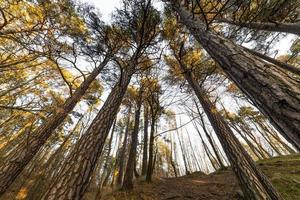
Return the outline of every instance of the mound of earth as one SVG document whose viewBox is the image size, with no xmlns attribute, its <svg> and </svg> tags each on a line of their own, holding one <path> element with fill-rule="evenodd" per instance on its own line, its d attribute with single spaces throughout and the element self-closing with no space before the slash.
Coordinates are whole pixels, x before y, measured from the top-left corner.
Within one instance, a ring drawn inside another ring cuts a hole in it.
<svg viewBox="0 0 300 200">
<path fill-rule="evenodd" d="M 188 200 L 192 199 L 203 200 L 234 200 L 243 199 L 241 190 L 233 173 L 229 168 L 224 170 L 220 170 L 208 175 L 198 172 L 186 176 L 175 178 L 157 178 L 150 184 L 140 180 L 135 182 L 135 188 L 132 192 L 120 191 L 115 191 L 105 195 L 102 199 L 107 200 Z M 257 162 L 258 165 L 270 179 L 274 185 L 286 200 L 293 200 L 300 199 L 300 154 L 292 155 L 280 157 L 277 157 L 267 160 Z"/>
</svg>

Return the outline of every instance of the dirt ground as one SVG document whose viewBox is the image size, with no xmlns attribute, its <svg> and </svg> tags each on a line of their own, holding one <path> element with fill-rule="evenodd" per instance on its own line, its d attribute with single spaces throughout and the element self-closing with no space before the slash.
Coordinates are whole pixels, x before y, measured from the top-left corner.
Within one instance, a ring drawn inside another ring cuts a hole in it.
<svg viewBox="0 0 300 200">
<path fill-rule="evenodd" d="M 175 178 L 158 178 L 154 179 L 153 183 L 149 184 L 141 180 L 136 181 L 134 190 L 130 192 L 120 191 L 116 191 L 104 195 L 102 199 L 107 200 L 188 200 L 192 199 L 199 200 L 239 200 L 243 199 L 242 193 L 238 185 L 236 178 L 230 169 L 225 170 L 220 170 L 214 173 L 208 175 L 198 172 L 186 176 Z M 300 156 L 298 155 L 287 156 L 279 158 L 274 158 L 269 160 L 258 162 L 258 166 L 263 170 L 286 200 L 300 200 Z"/>
</svg>

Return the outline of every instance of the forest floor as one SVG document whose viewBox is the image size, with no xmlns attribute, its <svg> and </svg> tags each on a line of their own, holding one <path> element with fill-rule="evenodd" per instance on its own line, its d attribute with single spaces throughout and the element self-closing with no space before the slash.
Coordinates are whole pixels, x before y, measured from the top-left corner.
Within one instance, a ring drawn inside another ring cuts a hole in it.
<svg viewBox="0 0 300 200">
<path fill-rule="evenodd" d="M 196 172 L 182 177 L 174 178 L 157 178 L 150 184 L 140 180 L 135 182 L 135 188 L 132 192 L 116 191 L 107 194 L 102 198 L 105 200 L 188 200 L 192 199 L 203 200 L 234 200 L 243 199 L 241 190 L 240 190 L 236 179 L 231 169 L 226 169 L 217 171 L 208 175 L 200 172 Z M 257 162 L 258 165 L 270 179 L 274 185 L 286 200 L 300 200 L 300 154 L 292 155 L 279 157 Z"/>
</svg>

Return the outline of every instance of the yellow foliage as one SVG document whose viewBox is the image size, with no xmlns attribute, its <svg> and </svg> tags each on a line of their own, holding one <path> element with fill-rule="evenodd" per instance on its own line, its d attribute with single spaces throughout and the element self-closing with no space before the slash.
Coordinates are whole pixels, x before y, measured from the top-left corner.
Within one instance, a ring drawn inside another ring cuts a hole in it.
<svg viewBox="0 0 300 200">
<path fill-rule="evenodd" d="M 231 93 L 237 93 L 239 91 L 237 87 L 234 83 L 230 83 L 227 87 L 227 91 Z"/>
<path fill-rule="evenodd" d="M 19 191 L 16 197 L 17 200 L 21 200 L 26 199 L 28 193 L 28 189 L 26 187 L 22 187 Z"/>
</svg>

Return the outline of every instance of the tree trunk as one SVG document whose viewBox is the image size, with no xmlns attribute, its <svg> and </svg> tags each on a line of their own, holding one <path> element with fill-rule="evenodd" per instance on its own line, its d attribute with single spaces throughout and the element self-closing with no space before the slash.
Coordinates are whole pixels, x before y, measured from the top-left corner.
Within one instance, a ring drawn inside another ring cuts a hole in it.
<svg viewBox="0 0 300 200">
<path fill-rule="evenodd" d="M 142 167 L 142 176 L 146 175 L 147 171 L 148 154 L 148 134 L 149 118 L 148 107 L 146 103 L 144 103 L 144 141 L 143 150 Z"/>
<path fill-rule="evenodd" d="M 218 111 L 214 104 L 210 100 L 206 93 L 200 86 L 193 76 L 190 70 L 179 60 L 180 67 L 183 72 L 186 79 L 194 91 L 203 108 L 203 109 L 211 123 L 212 126 L 219 139 L 228 158 L 232 166 L 232 168 L 237 177 L 246 199 L 253 200 L 262 200 L 260 199 L 277 200 L 282 199 L 282 198 L 272 185 L 267 178 L 255 164 L 251 157 L 247 153 L 237 139 L 232 131 Z"/>
<path fill-rule="evenodd" d="M 272 157 L 270 153 L 266 150 L 265 150 L 260 142 L 258 142 L 256 138 L 250 129 L 247 125 L 246 123 L 239 123 L 238 126 L 239 126 L 241 131 L 249 136 L 250 138 L 256 145 L 259 150 L 263 154 L 265 159 Z"/>
<path fill-rule="evenodd" d="M 208 158 L 211 164 L 215 171 L 216 170 L 217 170 L 220 165 L 218 162 L 219 161 L 215 159 L 210 151 L 210 150 L 207 146 L 196 124 L 197 123 L 192 122 L 194 127 L 198 134 L 200 138 L 202 145 L 204 149 L 204 151 Z M 206 131 L 206 127 L 205 126 L 201 126 L 203 130 L 205 129 Z M 218 164 L 218 166 L 215 165 Z"/>
<path fill-rule="evenodd" d="M 38 171 L 39 175 L 37 180 L 34 184 L 34 186 L 30 188 L 27 198 L 30 199 L 39 199 L 42 197 L 42 193 L 45 189 L 45 185 L 46 186 L 48 182 L 55 173 L 54 172 L 58 170 L 62 159 L 64 159 L 64 154 L 67 150 L 66 146 L 72 137 L 77 134 L 77 129 L 79 129 L 81 123 L 84 116 L 83 114 L 77 122 L 73 129 L 64 139 L 64 140 L 57 150 L 52 154 L 46 162 L 42 165 Z"/>
<path fill-rule="evenodd" d="M 262 159 L 266 159 L 266 156 L 248 139 L 245 133 L 241 132 L 241 131 L 234 122 L 229 122 L 229 126 L 233 128 L 241 137 L 246 143 L 247 144 L 249 148 L 257 158 L 257 159 L 262 160 Z"/>
<path fill-rule="evenodd" d="M 253 50 L 252 49 L 244 48 L 246 50 L 252 54 L 261 58 L 264 60 L 269 62 L 282 68 L 291 72 L 295 74 L 300 75 L 300 69 L 296 68 L 296 67 L 280 61 L 276 59 L 263 54 Z"/>
<path fill-rule="evenodd" d="M 88 89 L 91 84 L 104 67 L 109 61 L 109 57 L 106 57 L 102 63 L 88 76 L 76 90 L 73 95 L 66 100 L 62 107 L 56 109 L 53 115 L 44 123 L 34 131 L 27 137 L 9 154 L 2 159 L 1 158 L 0 173 L 0 195 L 4 193 L 29 162 L 37 153 L 45 143 L 52 133 L 64 120 L 77 104 Z"/>
<path fill-rule="evenodd" d="M 192 160 L 195 161 L 196 167 L 195 168 L 197 172 L 199 168 L 200 171 L 201 169 L 200 163 L 199 163 L 195 153 L 195 151 L 192 144 L 189 133 L 186 131 L 187 133 L 189 143 L 192 153 L 191 151 L 192 156 Z"/>
<path fill-rule="evenodd" d="M 106 155 L 105 164 L 104 164 L 102 177 L 104 177 L 102 184 L 100 183 L 99 185 L 100 189 L 107 185 L 107 182 L 109 178 L 112 168 L 112 163 L 111 165 L 112 159 L 111 161 L 110 155 L 112 147 L 112 143 L 113 137 L 115 130 L 117 119 L 116 117 L 115 119 L 112 128 L 111 135 L 108 143 L 108 147 Z"/>
<path fill-rule="evenodd" d="M 97 161 L 103 149 L 104 144 L 110 129 L 115 118 L 132 75 L 132 72 L 128 71 L 124 71 L 121 76 L 119 81 L 116 84 L 107 98 L 103 106 L 97 115 L 84 135 L 79 140 L 76 144 L 73 150 L 65 161 L 63 166 L 56 178 L 53 181 L 48 190 L 42 199 L 52 200 L 69 199 L 81 199 L 85 191 L 88 186 L 89 180 L 94 169 Z"/>
<path fill-rule="evenodd" d="M 203 117 L 201 113 L 199 107 L 198 109 L 198 104 L 195 102 L 196 107 L 200 117 L 201 123 L 201 125 L 209 142 L 213 149 L 215 155 L 220 165 L 221 169 L 224 169 L 225 167 L 225 166 L 221 158 L 221 156 L 217 150 L 216 148 L 217 148 L 214 144 L 214 143 L 206 128 Z"/>
<path fill-rule="evenodd" d="M 195 38 L 224 71 L 251 100 L 270 121 L 285 138 L 300 151 L 300 86 L 299 88 L 300 80 L 294 77 L 291 77 L 280 68 L 273 65 L 268 64 L 258 57 L 251 54 L 246 51 L 241 47 L 222 37 L 206 30 L 206 26 L 198 19 L 193 19 L 191 14 L 183 8 L 175 1 L 168 1 L 173 10 L 178 13 L 183 23 Z"/>
<path fill-rule="evenodd" d="M 170 144 L 171 148 L 170 153 L 170 160 L 171 164 L 175 177 L 178 177 L 178 172 L 177 172 L 178 170 L 176 166 L 176 146 L 174 142 L 173 141 L 173 133 L 170 138 Z M 174 159 L 173 156 L 173 151 L 174 153 Z"/>
<path fill-rule="evenodd" d="M 181 151 L 184 163 L 185 171 L 185 175 L 189 175 L 190 173 L 187 160 L 185 153 L 186 153 L 184 150 L 182 142 L 180 136 L 179 138 L 179 134 L 176 121 L 175 122 L 175 126 L 178 139 L 179 143 L 179 144 Z"/>
<path fill-rule="evenodd" d="M 135 160 L 134 165 L 134 174 L 135 178 L 139 178 L 140 174 L 138 173 L 137 166 L 137 160 Z"/>
<path fill-rule="evenodd" d="M 280 156 L 282 156 L 282 153 L 281 153 L 279 148 L 278 148 L 274 142 L 272 137 L 271 137 L 269 133 L 264 130 L 262 130 L 258 127 L 256 123 L 253 123 L 255 128 L 256 128 L 256 129 L 265 140 L 266 141 L 267 141 L 271 148 Z M 274 138 L 275 140 L 277 139 L 275 138 Z"/>
<path fill-rule="evenodd" d="M 128 110 L 128 114 L 127 118 L 126 127 L 125 131 L 124 138 L 120 155 L 119 167 L 119 171 L 117 181 L 117 186 L 121 186 L 123 181 L 124 167 L 125 161 L 126 149 L 128 137 L 128 135 L 130 128 L 130 122 L 131 110 L 131 106 L 129 106 Z"/>
<path fill-rule="evenodd" d="M 284 142 L 278 135 L 275 130 L 267 125 L 264 124 L 264 122 L 258 122 L 259 127 L 263 130 L 271 135 L 282 145 L 285 150 L 289 152 L 289 154 L 297 153 L 293 150 L 293 149 Z M 255 123 L 257 122 L 252 122 Z"/>
<path fill-rule="evenodd" d="M 131 143 L 128 160 L 125 173 L 123 184 L 122 188 L 126 190 L 132 190 L 133 188 L 133 178 L 135 167 L 136 158 L 137 150 L 138 139 L 139 125 L 141 109 L 142 101 L 142 87 L 139 92 L 137 104 L 137 108 L 135 112 L 135 118 L 134 127 L 131 138 Z"/>
<path fill-rule="evenodd" d="M 300 36 L 300 23 L 286 23 L 276 22 L 272 23 L 266 22 L 237 22 L 225 19 L 219 19 L 218 22 L 222 22 L 238 26 L 258 30 L 275 32 L 288 33 L 294 34 Z"/>
<path fill-rule="evenodd" d="M 151 119 L 151 127 L 150 132 L 149 149 L 149 157 L 147 169 L 146 180 L 147 182 L 151 182 L 152 180 L 152 176 L 153 170 L 152 165 L 153 167 L 153 161 L 154 145 L 154 137 L 155 127 L 156 119 L 155 121 L 155 116 L 152 116 Z"/>
</svg>

